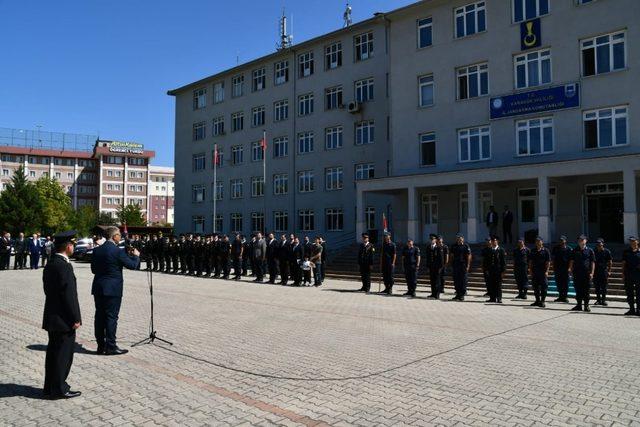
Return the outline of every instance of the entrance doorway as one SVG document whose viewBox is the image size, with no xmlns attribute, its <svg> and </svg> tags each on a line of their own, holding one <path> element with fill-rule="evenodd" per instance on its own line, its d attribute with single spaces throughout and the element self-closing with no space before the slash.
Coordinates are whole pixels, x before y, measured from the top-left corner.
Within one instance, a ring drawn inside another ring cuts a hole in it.
<svg viewBox="0 0 640 427">
<path fill-rule="evenodd" d="M 486 216 L 489 211 L 489 207 L 493 204 L 493 195 L 492 191 L 478 191 L 477 196 L 477 209 L 476 213 L 477 225 L 477 234 L 478 238 L 484 240 L 484 236 L 489 236 L 489 230 L 485 223 Z M 460 193 L 459 210 L 460 232 L 466 236 L 467 232 L 468 204 L 468 193 L 464 192 Z"/>
<path fill-rule="evenodd" d="M 422 196 L 422 219 L 423 217 L 422 232 L 423 242 L 429 242 L 429 234 L 438 234 L 438 196 L 434 194 L 426 194 Z"/>
<path fill-rule="evenodd" d="M 622 183 L 613 183 L 611 184 L 599 184 L 586 186 L 585 191 L 585 226 L 587 235 L 593 240 L 601 236 L 605 241 L 618 242 L 623 242 L 624 238 L 623 217 L 624 208 L 623 189 Z"/>
<path fill-rule="evenodd" d="M 538 192 L 537 188 L 518 189 L 518 235 L 523 237 L 528 230 L 538 230 Z M 556 189 L 555 186 L 549 189 L 549 230 L 552 241 L 555 234 Z"/>
</svg>

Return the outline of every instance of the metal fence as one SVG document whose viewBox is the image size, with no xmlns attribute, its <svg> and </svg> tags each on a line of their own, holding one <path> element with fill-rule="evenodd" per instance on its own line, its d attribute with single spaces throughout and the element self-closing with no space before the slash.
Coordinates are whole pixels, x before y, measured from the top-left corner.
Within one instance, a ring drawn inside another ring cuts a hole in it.
<svg viewBox="0 0 640 427">
<path fill-rule="evenodd" d="M 98 136 L 71 133 L 53 132 L 39 130 L 33 130 L 6 128 L 0 128 L 0 145 L 36 149 L 66 150 L 77 151 L 92 151 Z"/>
</svg>

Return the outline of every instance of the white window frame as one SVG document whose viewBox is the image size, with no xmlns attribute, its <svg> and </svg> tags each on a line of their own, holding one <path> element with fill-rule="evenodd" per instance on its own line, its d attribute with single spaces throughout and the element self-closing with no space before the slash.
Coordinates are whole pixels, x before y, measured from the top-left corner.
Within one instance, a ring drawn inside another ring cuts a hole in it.
<svg viewBox="0 0 640 427">
<path fill-rule="evenodd" d="M 299 227 L 301 231 L 315 231 L 315 214 L 314 210 L 310 209 L 301 209 L 298 211 Z"/>
<path fill-rule="evenodd" d="M 596 150 L 609 148 L 622 147 L 628 145 L 630 140 L 629 109 L 627 105 L 618 105 L 618 106 L 594 109 L 585 111 L 583 113 L 583 146 L 585 150 Z M 594 119 L 597 123 L 597 146 L 593 147 L 586 147 L 587 140 L 586 127 L 587 121 L 593 121 Z M 611 119 L 611 135 L 612 145 L 608 146 L 601 145 L 601 120 Z M 625 143 L 615 144 L 618 139 L 616 121 L 615 120 L 625 118 Z"/>
<path fill-rule="evenodd" d="M 196 185 L 192 185 L 192 203 L 204 203 L 206 199 L 206 193 L 205 186 L 201 184 L 194 184 Z"/>
<path fill-rule="evenodd" d="M 343 231 L 344 227 L 344 213 L 342 208 L 326 208 L 325 211 L 325 227 L 326 231 L 330 232 Z"/>
<path fill-rule="evenodd" d="M 584 77 L 588 77 L 606 74 L 617 71 L 624 70 L 628 67 L 628 55 L 627 30 L 620 30 L 580 40 L 580 49 L 581 75 Z M 609 70 L 600 72 L 598 70 L 598 47 L 608 45 L 609 63 Z M 594 49 L 594 74 L 585 74 L 584 51 L 589 49 Z M 614 68 L 615 63 L 614 52 L 614 45 L 624 43 L 624 67 Z M 597 40 L 605 37 L 609 38 L 605 43 L 599 42 Z M 616 39 L 616 36 L 623 36 L 620 37 Z"/>
<path fill-rule="evenodd" d="M 237 75 L 232 78 L 232 98 L 237 98 L 243 96 L 244 92 L 244 75 Z"/>
<path fill-rule="evenodd" d="M 253 176 L 255 177 L 251 177 L 251 197 L 263 197 L 264 195 L 264 190 L 265 186 L 264 177 L 262 176 Z"/>
<path fill-rule="evenodd" d="M 244 112 L 240 111 L 242 112 L 236 112 L 231 114 L 231 131 L 234 132 L 238 132 L 243 130 L 244 128 Z"/>
<path fill-rule="evenodd" d="M 355 165 L 354 178 L 355 181 L 359 181 L 371 179 L 375 178 L 375 163 L 361 163 Z"/>
<path fill-rule="evenodd" d="M 551 116 L 545 116 L 543 117 L 536 117 L 516 121 L 515 126 L 516 155 L 520 157 L 528 157 L 532 156 L 550 154 L 555 151 L 555 137 L 553 117 Z M 531 153 L 531 131 L 539 128 L 540 136 L 540 152 L 536 153 Z M 520 132 L 526 132 L 527 144 L 527 153 L 520 153 Z M 545 150 L 545 129 L 551 129 L 551 150 Z"/>
<path fill-rule="evenodd" d="M 289 113 L 289 106 L 288 101 L 287 99 L 281 100 L 274 102 L 274 122 L 278 122 L 283 121 L 288 119 Z"/>
<path fill-rule="evenodd" d="M 289 61 L 285 59 L 274 64 L 274 85 L 281 85 L 287 83 L 289 80 Z"/>
<path fill-rule="evenodd" d="M 284 195 L 288 194 L 289 187 L 288 182 L 288 173 L 280 173 L 278 174 L 274 174 L 273 179 L 273 195 Z"/>
<path fill-rule="evenodd" d="M 336 69 L 342 66 L 343 55 L 341 42 L 335 42 L 325 47 L 325 69 L 328 70 Z"/>
<path fill-rule="evenodd" d="M 231 179 L 230 182 L 230 195 L 231 199 L 239 199 L 243 198 L 243 181 L 240 177 L 240 179 Z"/>
<path fill-rule="evenodd" d="M 306 154 L 314 152 L 315 136 L 313 131 L 307 131 L 301 132 L 298 135 L 297 154 Z"/>
<path fill-rule="evenodd" d="M 365 33 L 354 36 L 354 56 L 355 62 L 359 62 L 367 60 L 374 56 L 374 35 L 372 31 L 370 31 Z"/>
<path fill-rule="evenodd" d="M 304 171 L 299 171 L 297 175 L 298 181 L 298 193 L 309 193 L 315 191 L 315 183 L 314 174 L 313 170 L 306 170 Z"/>
<path fill-rule="evenodd" d="M 456 72 L 457 100 L 465 100 L 483 97 L 489 95 L 490 90 L 489 85 L 489 67 L 487 62 L 474 64 L 458 68 Z M 466 97 L 462 97 L 460 91 L 460 79 L 466 76 Z M 475 79 L 478 90 L 478 94 L 474 96 L 471 95 L 471 85 L 472 79 Z M 483 75 L 486 79 L 486 90 L 484 93 L 482 87 Z"/>
<path fill-rule="evenodd" d="M 362 103 L 366 102 L 373 101 L 375 92 L 374 80 L 373 76 L 368 78 L 360 79 L 354 83 L 354 98 L 357 102 Z"/>
<path fill-rule="evenodd" d="M 288 156 L 288 137 L 278 137 L 273 139 L 273 154 L 274 158 L 283 158 Z"/>
<path fill-rule="evenodd" d="M 546 48 L 533 51 L 529 51 L 521 54 L 515 55 L 513 60 L 514 64 L 514 85 L 515 89 L 523 89 L 548 85 L 553 82 L 553 68 L 552 57 L 550 48 Z M 531 80 L 529 64 L 536 61 L 536 67 L 540 82 L 537 84 L 533 84 Z M 525 85 L 519 85 L 518 78 L 518 66 L 524 66 L 525 74 Z M 549 82 L 543 81 L 543 64 L 548 61 L 549 75 Z M 536 58 L 529 58 L 534 56 Z"/>
<path fill-rule="evenodd" d="M 454 31 L 455 39 L 459 39 L 486 32 L 488 27 L 487 20 L 486 1 L 478 1 L 463 5 L 454 9 Z M 466 9 L 473 6 L 473 17 L 475 20 L 475 31 L 472 33 L 467 33 L 467 13 Z M 464 35 L 459 35 L 457 31 L 457 19 L 459 15 L 463 17 Z M 484 11 L 484 30 L 478 30 L 480 21 L 478 17 L 480 11 Z"/>
<path fill-rule="evenodd" d="M 298 74 L 298 78 L 303 78 L 308 77 L 314 74 L 315 63 L 314 62 L 314 51 L 309 51 L 298 55 L 298 67 L 299 72 Z"/>
<path fill-rule="evenodd" d="M 416 21 L 417 29 L 417 49 L 424 49 L 433 45 L 433 18 L 430 16 L 421 18 Z M 430 43 L 423 45 L 422 40 L 422 31 L 420 31 L 424 29 L 429 29 L 431 37 Z"/>
<path fill-rule="evenodd" d="M 419 94 L 418 92 L 419 103 L 419 107 L 422 108 L 433 106 L 435 102 L 435 89 L 433 73 L 428 75 L 423 75 L 418 78 L 418 86 Z M 425 99 L 423 99 L 423 88 L 427 88 L 425 87 L 430 87 L 432 96 L 431 97 L 431 103 L 425 103 Z"/>
<path fill-rule="evenodd" d="M 436 165 L 437 159 L 436 151 L 437 149 L 437 141 L 435 132 L 422 133 L 419 137 L 420 147 L 419 159 L 421 167 L 431 167 Z M 429 144 L 433 144 L 434 148 L 434 159 L 433 163 L 427 164 L 423 162 L 423 147 Z"/>
<path fill-rule="evenodd" d="M 252 127 L 257 127 L 264 126 L 266 122 L 266 107 L 264 106 L 260 106 L 252 108 Z"/>
<path fill-rule="evenodd" d="M 274 219 L 274 232 L 284 232 L 288 231 L 288 211 L 273 211 Z"/>
<path fill-rule="evenodd" d="M 364 145 L 373 144 L 375 141 L 375 120 L 365 120 L 360 122 L 355 123 L 355 138 L 354 136 L 355 145 Z"/>
<path fill-rule="evenodd" d="M 192 140 L 194 141 L 198 141 L 202 140 L 206 138 L 206 123 L 204 122 L 201 122 L 193 124 L 192 136 Z M 121 164 L 122 162 L 118 163 L 115 164 Z"/>
<path fill-rule="evenodd" d="M 492 151 L 491 142 L 491 129 L 489 125 L 485 125 L 481 126 L 478 126 L 467 128 L 457 130 L 458 159 L 459 163 L 469 163 L 490 160 Z M 480 157 L 477 159 L 471 159 L 471 137 L 478 135 L 479 151 Z M 489 151 L 488 157 L 483 157 L 482 151 L 483 137 L 488 135 Z M 462 140 L 464 137 L 467 141 L 468 147 L 469 159 L 465 160 L 462 159 Z"/>
<path fill-rule="evenodd" d="M 266 70 L 265 66 L 252 71 L 252 91 L 257 92 L 266 89 Z"/>
<path fill-rule="evenodd" d="M 243 217 L 242 213 L 232 213 L 230 216 L 231 227 L 231 232 L 235 233 L 239 233 L 243 231 Z"/>
<path fill-rule="evenodd" d="M 325 168 L 325 191 L 335 191 L 343 189 L 344 181 L 344 170 L 342 166 L 337 166 L 333 167 Z"/>
<path fill-rule="evenodd" d="M 212 120 L 212 134 L 215 138 L 215 136 L 220 136 L 225 134 L 224 129 L 224 116 L 219 116 L 221 117 L 217 117 Z"/>
<path fill-rule="evenodd" d="M 304 116 L 311 115 L 314 111 L 314 93 L 309 93 L 298 96 L 298 116 Z"/>
<path fill-rule="evenodd" d="M 222 81 L 214 83 L 213 88 L 213 103 L 215 104 L 222 103 L 224 100 L 224 81 Z"/>
<path fill-rule="evenodd" d="M 244 161 L 243 156 L 243 146 L 241 145 L 236 145 L 231 147 L 231 164 L 235 166 L 235 165 L 239 165 L 243 164 Z"/>
<path fill-rule="evenodd" d="M 260 162 L 263 160 L 264 156 L 264 150 L 261 141 L 255 141 L 251 143 L 251 161 L 254 162 Z"/>
<path fill-rule="evenodd" d="M 512 23 L 518 23 L 535 19 L 540 17 L 545 16 L 551 13 L 551 0 L 512 0 Z M 528 17 L 526 15 L 527 8 L 526 7 L 528 1 L 535 1 L 535 7 L 536 11 L 534 16 Z M 521 3 L 523 15 L 520 18 L 516 17 L 516 2 Z M 544 13 L 541 12 L 541 2 L 545 1 L 547 5 L 547 11 Z"/>
<path fill-rule="evenodd" d="M 343 89 L 341 85 L 337 86 L 325 89 L 325 110 L 335 110 L 341 108 L 343 105 Z"/>
<path fill-rule="evenodd" d="M 202 109 L 206 107 L 206 88 L 200 88 L 193 91 L 193 109 L 196 110 Z"/>
<path fill-rule="evenodd" d="M 344 143 L 344 130 L 343 126 L 333 126 L 325 129 L 325 150 L 334 150 L 342 148 Z"/>
</svg>

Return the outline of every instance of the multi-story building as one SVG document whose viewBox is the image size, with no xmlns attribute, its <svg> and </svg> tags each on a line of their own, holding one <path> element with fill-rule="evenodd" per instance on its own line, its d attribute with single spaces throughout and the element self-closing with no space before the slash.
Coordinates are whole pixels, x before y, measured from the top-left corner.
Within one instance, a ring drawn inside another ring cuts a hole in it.
<svg viewBox="0 0 640 427">
<path fill-rule="evenodd" d="M 24 167 L 27 178 L 34 181 L 43 176 L 54 178 L 67 190 L 75 208 L 85 205 L 94 206 L 101 211 L 114 216 L 119 206 L 125 204 L 137 204 L 150 222 L 172 223 L 173 209 L 173 189 L 167 186 L 162 198 L 165 211 L 162 221 L 153 221 L 154 212 L 149 213 L 149 200 L 160 195 L 153 190 L 150 182 L 160 177 L 168 182 L 173 179 L 173 168 L 152 167 L 149 162 L 155 155 L 154 151 L 145 150 L 141 144 L 104 140 L 88 135 L 62 134 L 48 132 L 5 129 L 0 129 L 0 183 L 4 191 L 15 172 L 20 166 Z"/>
<path fill-rule="evenodd" d="M 488 235 L 485 219 L 491 204 L 500 212 L 506 204 L 515 214 L 514 235 L 533 230 L 546 239 L 557 239 L 561 233 L 573 237 L 582 232 L 616 242 L 638 232 L 638 171 L 640 167 L 640 115 L 634 105 L 640 102 L 640 92 L 634 84 L 640 64 L 640 3 L 633 0 L 511 0 L 507 1 L 437 0 L 418 2 L 296 46 L 170 92 L 176 96 L 176 165 L 178 172 L 178 228 L 188 229 L 208 211 L 208 198 L 194 204 L 186 192 L 198 193 L 192 186 L 208 187 L 210 161 L 203 172 L 188 163 L 199 152 L 209 153 L 216 142 L 227 151 L 217 178 L 232 192 L 237 181 L 246 187 L 257 168 L 227 166 L 235 152 L 232 147 L 259 138 L 258 134 L 228 142 L 229 135 L 211 136 L 210 131 L 220 119 L 229 121 L 237 111 L 253 117 L 251 106 L 278 102 L 277 87 L 245 94 L 242 103 L 228 107 L 227 98 L 214 97 L 239 75 L 255 76 L 252 71 L 265 67 L 275 75 L 279 58 L 288 54 L 293 62 L 291 100 L 308 93 L 327 95 L 333 70 L 315 67 L 313 75 L 305 76 L 306 51 L 330 52 L 326 46 L 334 38 L 356 49 L 344 58 L 341 77 L 346 81 L 362 81 L 360 67 L 372 60 L 357 61 L 362 32 L 373 31 L 375 65 L 384 85 L 376 84 L 375 103 L 366 103 L 362 116 L 352 121 L 352 127 L 374 115 L 377 128 L 381 117 L 384 129 L 376 129 L 375 144 L 363 146 L 345 142 L 336 159 L 344 169 L 364 172 L 368 163 L 374 163 L 375 173 L 344 187 L 341 199 L 325 188 L 315 188 L 308 206 L 299 191 L 292 194 L 288 212 L 312 211 L 326 213 L 326 221 L 315 229 L 327 233 L 333 207 L 341 200 L 343 212 L 356 207 L 356 212 L 343 217 L 342 231 L 348 237 L 369 229 L 381 228 L 379 212 L 385 212 L 396 239 L 412 238 L 423 242 L 430 233 L 463 234 L 473 243 Z M 295 190 L 304 189 L 306 167 L 315 174 L 332 168 L 333 158 L 326 152 L 306 153 L 304 141 L 290 154 Z M 244 208 L 232 206 L 225 193 L 222 200 L 224 215 L 247 215 L 250 210 L 263 210 L 259 202 L 244 195 Z M 278 197 L 268 193 L 267 213 L 275 217 Z M 274 136 L 280 134 L 272 123 L 257 127 Z M 313 123 L 323 123 L 331 111 L 315 116 Z M 268 166 L 277 146 L 270 140 Z M 336 115 L 343 120 L 352 116 L 340 109 Z M 286 229 L 299 232 L 301 220 Z M 375 160 L 360 157 L 370 149 Z M 224 230 L 229 230 L 229 219 L 223 218 Z M 287 137 L 304 131 L 298 126 Z M 272 93 L 267 100 L 255 98 Z M 275 229 L 273 221 L 264 228 Z"/>
<path fill-rule="evenodd" d="M 149 210 L 148 219 L 148 223 L 161 224 L 174 224 L 174 167 L 169 167 L 151 166 L 149 170 L 148 194 L 148 206 Z"/>
</svg>

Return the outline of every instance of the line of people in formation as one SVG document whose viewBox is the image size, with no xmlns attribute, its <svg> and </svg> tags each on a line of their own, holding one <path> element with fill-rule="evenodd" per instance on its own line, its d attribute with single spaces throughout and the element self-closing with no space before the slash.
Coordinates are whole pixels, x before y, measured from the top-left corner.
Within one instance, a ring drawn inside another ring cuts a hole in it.
<svg viewBox="0 0 640 427">
<path fill-rule="evenodd" d="M 52 254 L 53 241 L 50 236 L 43 237 L 38 233 L 34 233 L 31 237 L 26 238 L 24 233 L 20 232 L 17 238 L 12 239 L 10 232 L 3 232 L 0 238 L 0 270 L 9 270 L 11 267 L 10 263 L 12 252 L 14 255 L 14 262 L 13 269 L 15 270 L 28 268 L 37 270 L 40 266 L 44 267 L 50 259 Z M 27 260 L 30 262 L 27 267 Z"/>
<path fill-rule="evenodd" d="M 321 286 L 325 276 L 325 267 L 327 260 L 326 242 L 318 235 L 312 240 L 306 235 L 301 242 L 299 237 L 292 234 L 288 237 L 284 234 L 277 240 L 272 232 L 265 237 L 260 233 L 252 234 L 248 240 L 244 235 L 237 234 L 231 239 L 226 235 L 213 235 L 187 234 L 165 236 L 160 232 L 149 236 L 132 235 L 125 241 L 125 245 L 137 249 L 141 254 L 141 259 L 145 261 L 147 270 L 169 273 L 205 277 L 240 280 L 242 276 L 248 276 L 250 270 L 255 282 L 264 282 L 268 273 L 268 283 L 275 284 L 279 275 L 279 284 L 286 285 L 292 280 L 292 286 Z"/>
<path fill-rule="evenodd" d="M 536 237 L 535 246 L 531 249 L 526 246 L 524 239 L 520 238 L 511 253 L 513 264 L 513 273 L 518 292 L 516 299 L 527 300 L 528 289 L 532 286 L 535 299 L 531 306 L 545 308 L 549 282 L 549 272 L 552 265 L 558 296 L 554 301 L 568 303 L 569 283 L 572 276 L 576 302 L 572 310 L 590 312 L 591 284 L 595 287 L 596 298 L 595 305 L 607 306 L 607 288 L 612 266 L 612 256 L 603 239 L 597 239 L 595 250 L 587 246 L 588 241 L 586 235 L 580 235 L 574 248 L 568 245 L 566 236 L 561 236 L 559 243 L 549 251 L 541 237 Z M 384 288 L 380 293 L 392 295 L 395 267 L 400 256 L 408 289 L 404 296 L 416 297 L 417 277 L 423 258 L 428 272 L 431 291 L 428 299 L 439 299 L 444 290 L 446 268 L 450 267 L 455 290 L 454 301 L 464 301 L 467 291 L 468 277 L 472 264 L 472 248 L 466 243 L 462 234 L 456 235 L 456 241 L 450 248 L 445 244 L 441 235 L 431 235 L 423 257 L 419 249 L 410 238 L 399 253 L 389 233 L 385 233 L 379 259 Z M 486 245 L 481 252 L 481 264 L 489 303 L 502 303 L 502 286 L 507 264 L 507 254 L 496 235 L 486 239 Z M 638 239 L 632 235 L 628 240 L 629 246 L 624 250 L 622 271 L 629 310 L 626 315 L 640 315 L 640 251 Z M 362 284 L 360 291 L 369 293 L 371 288 L 371 274 L 376 249 L 369 239 L 368 234 L 364 233 L 358 252 L 358 261 Z"/>
</svg>

